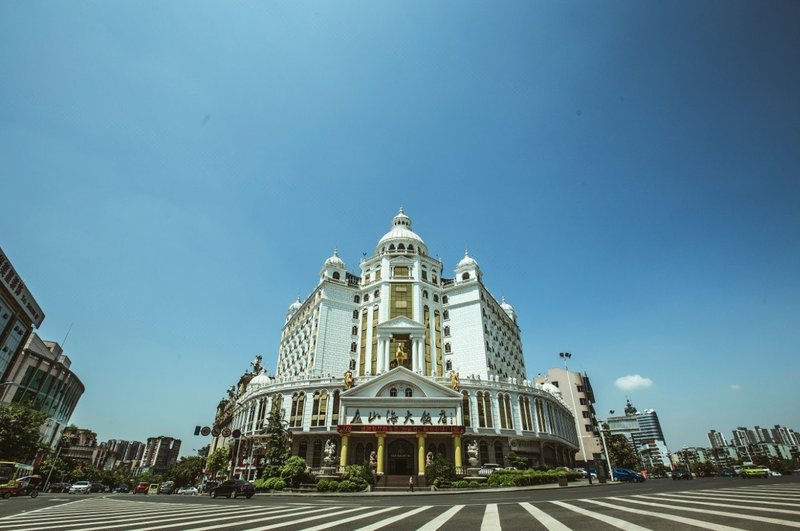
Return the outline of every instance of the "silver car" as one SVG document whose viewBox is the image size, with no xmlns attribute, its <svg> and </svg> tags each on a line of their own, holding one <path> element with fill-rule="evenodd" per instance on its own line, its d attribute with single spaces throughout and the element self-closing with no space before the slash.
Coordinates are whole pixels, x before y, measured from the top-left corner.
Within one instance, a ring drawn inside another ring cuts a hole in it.
<svg viewBox="0 0 800 531">
<path fill-rule="evenodd" d="M 91 487 L 91 483 L 88 481 L 78 481 L 69 488 L 69 494 L 89 494 Z"/>
</svg>

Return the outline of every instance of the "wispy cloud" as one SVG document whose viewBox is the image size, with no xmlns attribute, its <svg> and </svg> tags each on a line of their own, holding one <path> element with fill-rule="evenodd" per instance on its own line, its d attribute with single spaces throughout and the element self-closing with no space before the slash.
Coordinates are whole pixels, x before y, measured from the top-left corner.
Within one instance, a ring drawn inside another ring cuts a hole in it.
<svg viewBox="0 0 800 531">
<path fill-rule="evenodd" d="M 634 374 L 621 377 L 616 379 L 615 386 L 621 390 L 626 391 L 631 391 L 639 389 L 647 388 L 653 385 L 653 381 L 649 378 L 645 378 L 638 374 Z"/>
<path fill-rule="evenodd" d="M 738 384 L 732 384 L 729 386 L 731 390 L 737 391 L 741 389 L 741 386 Z"/>
</svg>

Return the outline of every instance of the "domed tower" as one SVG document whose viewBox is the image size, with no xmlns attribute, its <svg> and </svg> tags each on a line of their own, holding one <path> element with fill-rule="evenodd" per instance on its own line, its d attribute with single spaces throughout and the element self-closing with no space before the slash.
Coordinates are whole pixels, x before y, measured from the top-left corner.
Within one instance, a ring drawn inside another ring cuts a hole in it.
<svg viewBox="0 0 800 531">
<path fill-rule="evenodd" d="M 375 255 L 379 255 L 387 253 L 414 254 L 418 254 L 424 256 L 428 254 L 427 246 L 420 236 L 413 232 L 411 220 L 404 212 L 401 207 L 398 213 L 393 219 L 391 230 L 384 235 L 379 241 L 375 249 Z"/>
<path fill-rule="evenodd" d="M 333 255 L 326 259 L 320 272 L 320 283 L 322 283 L 326 278 L 343 282 L 345 281 L 346 265 L 344 261 L 340 258 L 336 249 L 333 250 Z"/>
<path fill-rule="evenodd" d="M 506 302 L 505 298 L 503 297 L 500 305 L 503 310 L 512 320 L 515 324 L 517 322 L 515 310 L 514 310 L 513 306 Z"/>
<path fill-rule="evenodd" d="M 456 278 L 455 279 L 456 283 L 459 283 L 476 279 L 478 280 L 482 280 L 482 272 L 476 260 L 470 256 L 466 250 L 464 257 L 460 260 L 455 269 Z"/>
</svg>

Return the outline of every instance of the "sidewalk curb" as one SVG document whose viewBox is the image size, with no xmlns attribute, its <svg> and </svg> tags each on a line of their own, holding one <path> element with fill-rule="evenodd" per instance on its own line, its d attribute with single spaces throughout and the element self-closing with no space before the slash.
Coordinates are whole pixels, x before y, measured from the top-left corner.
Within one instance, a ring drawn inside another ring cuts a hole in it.
<svg viewBox="0 0 800 531">
<path fill-rule="evenodd" d="M 456 495 L 474 493 L 503 492 L 516 492 L 542 490 L 549 490 L 583 488 L 619 485 L 624 482 L 609 482 L 602 484 L 596 482 L 592 485 L 586 484 L 572 484 L 565 487 L 561 487 L 556 484 L 552 484 L 521 487 L 462 489 L 453 489 L 432 491 L 426 490 L 413 492 L 401 491 L 394 492 L 384 491 L 362 492 L 351 493 L 289 492 L 280 491 L 270 492 L 256 493 L 255 496 L 289 496 L 312 497 L 379 497 L 447 495 Z"/>
</svg>

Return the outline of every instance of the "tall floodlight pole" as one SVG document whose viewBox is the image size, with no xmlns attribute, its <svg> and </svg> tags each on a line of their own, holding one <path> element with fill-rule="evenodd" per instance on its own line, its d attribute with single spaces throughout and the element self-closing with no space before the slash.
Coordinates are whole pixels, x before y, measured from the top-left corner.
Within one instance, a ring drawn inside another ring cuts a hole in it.
<svg viewBox="0 0 800 531">
<path fill-rule="evenodd" d="M 572 354 L 568 352 L 562 352 L 558 354 L 564 363 L 568 386 L 570 391 L 570 396 L 573 414 L 575 419 L 576 435 L 577 435 L 581 454 L 585 461 L 586 454 L 585 452 L 582 434 L 578 421 L 577 412 L 577 406 L 575 402 L 573 387 L 571 380 L 571 376 L 568 367 L 568 360 L 572 358 Z"/>
</svg>

